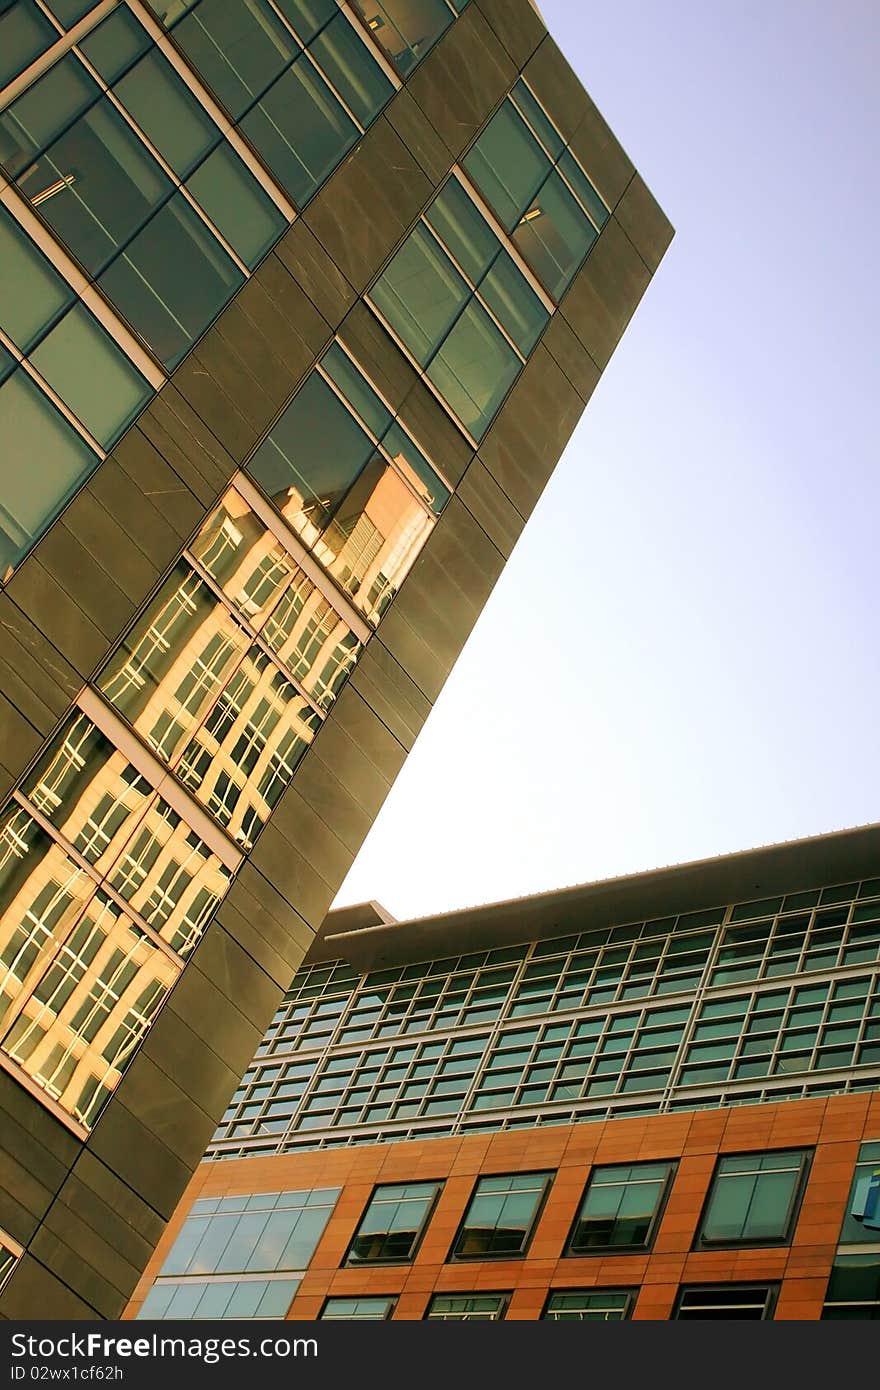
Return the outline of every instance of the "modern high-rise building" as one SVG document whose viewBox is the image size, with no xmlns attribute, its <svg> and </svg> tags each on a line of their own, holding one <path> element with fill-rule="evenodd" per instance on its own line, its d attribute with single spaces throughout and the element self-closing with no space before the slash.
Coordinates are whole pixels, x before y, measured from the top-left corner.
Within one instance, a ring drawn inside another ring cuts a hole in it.
<svg viewBox="0 0 880 1390">
<path fill-rule="evenodd" d="M 0 1295 L 0 1317 L 114 1317 L 122 1310 L 672 236 L 671 226 L 526 0 L 9 0 L 0 7 Z"/>
<path fill-rule="evenodd" d="M 880 1319 L 880 826 L 873 826 L 400 924 L 375 904 L 331 913 L 269 1028 L 128 1310 L 129 1317 L 600 1319 Z"/>
</svg>

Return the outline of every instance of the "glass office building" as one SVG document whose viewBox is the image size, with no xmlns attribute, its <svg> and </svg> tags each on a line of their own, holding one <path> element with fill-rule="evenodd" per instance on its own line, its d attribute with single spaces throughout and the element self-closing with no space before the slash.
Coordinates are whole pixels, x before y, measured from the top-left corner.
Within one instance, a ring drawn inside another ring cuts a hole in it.
<svg viewBox="0 0 880 1390">
<path fill-rule="evenodd" d="M 298 967 L 673 234 L 669 223 L 526 0 L 352 0 L 8 0 L 0 6 L 0 886 L 0 1315 L 112 1318 L 124 1307 L 254 1050 Z M 278 1306 L 277 1269 L 248 1269 L 266 1284 L 256 1309 Z"/>
<path fill-rule="evenodd" d="M 374 903 L 331 913 L 243 1077 L 174 1224 L 205 1197 L 255 1191 L 259 1180 L 309 1190 L 316 1177 L 341 1187 L 346 1211 L 319 1241 L 287 1314 L 291 1318 L 500 1319 L 877 1319 L 880 1306 L 880 829 L 876 826 L 401 924 Z M 153 1316 L 152 1268 L 132 1308 Z"/>
</svg>

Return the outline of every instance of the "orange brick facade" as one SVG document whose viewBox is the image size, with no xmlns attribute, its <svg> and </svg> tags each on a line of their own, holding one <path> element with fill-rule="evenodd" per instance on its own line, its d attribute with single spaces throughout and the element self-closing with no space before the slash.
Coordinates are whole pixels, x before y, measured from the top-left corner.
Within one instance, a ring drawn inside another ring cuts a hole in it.
<svg viewBox="0 0 880 1390">
<path fill-rule="evenodd" d="M 134 1318 L 195 1198 L 252 1192 L 339 1186 L 342 1192 L 288 1315 L 290 1319 L 315 1320 L 327 1296 L 397 1296 L 394 1319 L 422 1320 L 433 1293 L 510 1292 L 506 1319 L 538 1320 L 551 1289 L 638 1288 L 633 1319 L 669 1319 L 680 1284 L 771 1281 L 781 1283 L 775 1319 L 814 1320 L 819 1319 L 861 1141 L 880 1139 L 880 1092 L 728 1109 L 716 1109 L 483 1135 L 345 1148 L 274 1157 L 204 1163 L 195 1174 L 124 1316 Z M 792 1243 L 787 1247 L 692 1251 L 695 1233 L 718 1155 L 809 1147 L 814 1155 Z M 678 1169 L 650 1254 L 564 1258 L 563 1251 L 592 1165 L 678 1159 Z M 547 1170 L 556 1174 L 525 1258 L 447 1263 L 450 1247 L 479 1175 Z M 375 1184 L 443 1179 L 443 1188 L 412 1265 L 340 1268 Z"/>
</svg>

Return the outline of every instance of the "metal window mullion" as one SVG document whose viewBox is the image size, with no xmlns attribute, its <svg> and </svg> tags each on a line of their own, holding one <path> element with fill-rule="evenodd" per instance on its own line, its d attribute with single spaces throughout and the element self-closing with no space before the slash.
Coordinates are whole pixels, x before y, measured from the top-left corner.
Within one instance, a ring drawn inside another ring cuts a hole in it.
<svg viewBox="0 0 880 1390">
<path fill-rule="evenodd" d="M 48 398 L 59 412 L 84 440 L 100 461 L 106 459 L 107 453 L 87 428 L 47 381 L 26 357 L 21 357 L 18 364 Z"/>
<path fill-rule="evenodd" d="M 494 233 L 502 248 L 506 250 L 549 314 L 553 314 L 558 307 L 512 240 L 512 234 L 505 229 L 469 178 L 465 170 L 460 165 L 454 164 L 451 171 L 479 212 Z"/>
<path fill-rule="evenodd" d="M 265 0 L 269 7 L 281 21 L 300 47 L 300 53 L 294 57 L 284 70 L 273 81 L 258 100 L 261 100 L 275 83 L 295 66 L 303 57 L 307 58 L 310 64 L 342 107 L 362 135 L 365 131 L 365 127 L 311 53 L 309 45 L 304 43 L 280 10 L 274 0 Z M 335 16 L 330 19 L 313 38 L 318 38 Z"/>
<path fill-rule="evenodd" d="M 426 369 L 421 364 L 382 312 L 376 306 L 367 293 L 363 299 L 370 310 L 407 359 L 422 383 L 435 398 L 450 421 L 462 435 L 472 450 L 476 451 L 479 447 L 478 441 L 473 437 L 445 399 L 443 395 L 426 374 Z"/>
</svg>

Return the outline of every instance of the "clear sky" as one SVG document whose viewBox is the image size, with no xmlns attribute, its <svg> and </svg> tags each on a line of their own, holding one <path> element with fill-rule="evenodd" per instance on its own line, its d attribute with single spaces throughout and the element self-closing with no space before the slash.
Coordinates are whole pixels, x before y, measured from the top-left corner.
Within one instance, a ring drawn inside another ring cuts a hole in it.
<svg viewBox="0 0 880 1390">
<path fill-rule="evenodd" d="M 336 905 L 376 897 L 401 919 L 880 820 L 880 634 L 878 628 L 880 205 L 876 175 L 880 134 L 880 5 L 871 0 L 623 0 L 597 7 L 578 0 L 541 0 L 547 25 L 678 231 L 342 890 Z"/>
</svg>

